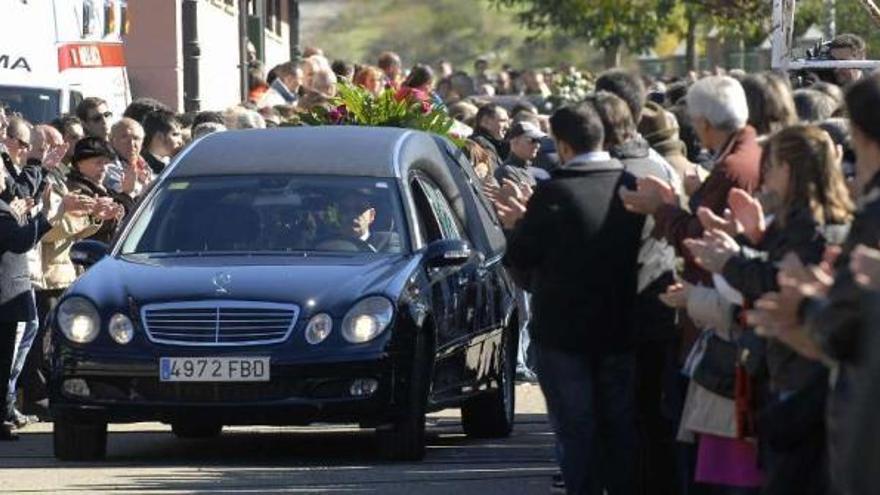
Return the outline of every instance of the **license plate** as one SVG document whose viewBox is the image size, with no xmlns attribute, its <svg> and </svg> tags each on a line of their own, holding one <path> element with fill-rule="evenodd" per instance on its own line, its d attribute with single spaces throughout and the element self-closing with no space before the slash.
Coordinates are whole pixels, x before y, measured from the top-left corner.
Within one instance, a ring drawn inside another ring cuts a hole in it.
<svg viewBox="0 0 880 495">
<path fill-rule="evenodd" d="M 160 381 L 167 382 L 258 382 L 270 380 L 270 357 L 160 357 Z"/>
</svg>

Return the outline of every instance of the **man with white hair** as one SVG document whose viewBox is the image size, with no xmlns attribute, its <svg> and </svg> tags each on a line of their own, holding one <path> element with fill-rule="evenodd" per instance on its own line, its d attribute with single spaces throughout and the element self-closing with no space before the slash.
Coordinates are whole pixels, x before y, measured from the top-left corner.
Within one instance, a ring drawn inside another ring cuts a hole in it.
<svg viewBox="0 0 880 495">
<path fill-rule="evenodd" d="M 635 212 L 653 215 L 656 222 L 655 234 L 666 238 L 686 260 L 684 275 L 686 282 L 711 284 L 711 276 L 695 264 L 687 249 L 682 244 L 685 239 L 702 237 L 703 227 L 697 215 L 698 209 L 704 207 L 719 215 L 723 215 L 731 189 L 738 188 L 751 192 L 758 186 L 761 151 L 755 130 L 747 125 L 748 111 L 744 90 L 738 81 L 726 76 L 712 76 L 697 81 L 690 89 L 686 98 L 688 112 L 692 120 L 693 127 L 702 145 L 714 154 L 714 165 L 710 174 L 690 198 L 690 213 L 679 206 L 673 189 L 663 181 L 650 178 L 639 179 L 637 191 L 621 190 L 620 194 L 627 208 Z"/>
<path fill-rule="evenodd" d="M 714 154 L 714 165 L 711 172 L 689 199 L 690 211 L 680 207 L 672 187 L 660 180 L 650 177 L 639 179 L 636 191 L 621 190 L 620 194 L 626 208 L 634 212 L 653 215 L 655 222 L 654 235 L 666 239 L 685 260 L 683 278 L 687 283 L 713 286 L 711 274 L 700 268 L 684 245 L 684 240 L 702 237 L 704 228 L 698 215 L 700 209 L 705 208 L 720 216 L 728 205 L 728 195 L 733 188 L 740 188 L 750 193 L 758 187 L 761 152 L 755 129 L 747 125 L 748 108 L 744 91 L 739 82 L 727 76 L 713 76 L 697 81 L 688 92 L 686 99 L 688 112 L 701 144 Z M 686 352 L 697 338 L 698 330 L 688 319 L 682 318 L 680 352 Z"/>
</svg>

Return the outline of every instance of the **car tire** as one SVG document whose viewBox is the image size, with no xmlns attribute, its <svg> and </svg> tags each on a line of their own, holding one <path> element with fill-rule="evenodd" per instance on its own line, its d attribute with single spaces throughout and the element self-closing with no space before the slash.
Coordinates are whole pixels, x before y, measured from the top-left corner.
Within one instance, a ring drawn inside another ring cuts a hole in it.
<svg viewBox="0 0 880 495">
<path fill-rule="evenodd" d="M 408 403 L 405 410 L 398 419 L 394 420 L 391 424 L 380 426 L 376 432 L 379 451 L 383 458 L 394 461 L 415 461 L 422 460 L 425 455 L 425 429 L 427 402 L 431 372 L 431 353 L 425 344 L 426 340 L 420 331 L 416 340 L 412 374 L 412 380 L 408 395 Z"/>
<path fill-rule="evenodd" d="M 172 422 L 172 431 L 177 438 L 184 439 L 200 439 L 213 438 L 218 436 L 222 433 L 223 425 L 218 423 L 206 422 L 184 421 Z"/>
<path fill-rule="evenodd" d="M 461 410 L 462 425 L 466 435 L 471 438 L 499 438 L 508 437 L 513 429 L 515 418 L 515 376 L 517 353 L 517 330 L 510 328 L 504 339 L 504 348 L 501 358 L 501 382 L 499 387 L 488 393 L 467 399 L 462 405 Z"/>
<path fill-rule="evenodd" d="M 83 461 L 103 459 L 106 455 L 107 435 L 107 424 L 102 422 L 93 423 L 78 422 L 70 419 L 56 418 L 53 424 L 53 440 L 54 454 L 57 459 L 67 461 Z"/>
</svg>

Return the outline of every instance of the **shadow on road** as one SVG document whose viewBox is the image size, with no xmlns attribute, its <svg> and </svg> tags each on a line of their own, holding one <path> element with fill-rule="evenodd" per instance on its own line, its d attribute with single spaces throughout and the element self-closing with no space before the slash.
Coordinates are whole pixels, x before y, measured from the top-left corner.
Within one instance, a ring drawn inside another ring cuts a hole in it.
<svg viewBox="0 0 880 495">
<path fill-rule="evenodd" d="M 97 483 L 73 483 L 64 487 L 64 492 L 91 493 L 109 491 L 148 493 L 173 493 L 185 491 L 231 493 L 453 493 L 470 486 L 466 493 L 546 493 L 549 477 L 553 470 L 553 442 L 544 414 L 517 415 L 517 426 L 511 438 L 490 440 L 472 440 L 465 437 L 457 419 L 434 419 L 429 425 L 428 452 L 424 461 L 416 463 L 394 463 L 381 461 L 376 454 L 372 430 L 314 429 L 233 428 L 217 438 L 205 440 L 178 440 L 168 431 L 114 432 L 110 433 L 107 460 L 96 463 L 61 463 L 51 456 L 51 433 L 26 434 L 26 442 L 41 446 L 36 450 L 29 448 L 24 456 L 0 456 L 0 465 L 26 470 L 50 468 L 112 472 L 112 483 L 103 478 Z"/>
</svg>

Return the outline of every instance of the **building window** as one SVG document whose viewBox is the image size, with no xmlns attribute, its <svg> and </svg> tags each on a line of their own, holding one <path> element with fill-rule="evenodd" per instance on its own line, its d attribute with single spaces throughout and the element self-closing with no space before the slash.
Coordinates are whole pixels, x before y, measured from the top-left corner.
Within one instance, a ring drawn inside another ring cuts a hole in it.
<svg viewBox="0 0 880 495">
<path fill-rule="evenodd" d="M 282 33 L 281 24 L 282 26 L 281 17 L 281 0 L 265 0 L 265 13 L 264 20 L 266 29 L 280 36 Z"/>
</svg>

